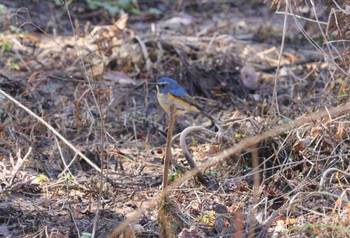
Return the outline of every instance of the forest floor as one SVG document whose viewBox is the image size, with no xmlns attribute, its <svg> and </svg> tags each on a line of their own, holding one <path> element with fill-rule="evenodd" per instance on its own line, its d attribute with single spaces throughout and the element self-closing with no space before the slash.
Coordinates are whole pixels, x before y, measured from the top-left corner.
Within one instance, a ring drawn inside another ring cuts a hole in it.
<svg viewBox="0 0 350 238">
<path fill-rule="evenodd" d="M 175 1 L 137 1 L 137 5 L 130 4 L 122 13 L 112 1 L 74 1 L 66 5 L 59 1 L 18 1 L 2 0 L 0 6 L 0 151 L 0 237 L 91 237 L 114 237 L 123 221 L 122 237 L 161 237 L 158 218 L 168 117 L 157 102 L 155 82 L 162 76 L 174 77 L 219 123 L 219 130 L 201 115 L 190 113 L 176 119 L 175 135 L 192 126 L 206 127 L 210 132 L 200 129 L 184 136 L 187 144 L 181 146 L 177 136 L 172 143 L 173 160 L 170 175 L 171 232 L 177 237 L 311 237 L 350 237 L 349 129 L 349 35 L 346 0 L 313 6 L 308 1 L 303 5 L 278 6 L 256 1 Z M 198 167 L 202 170 L 206 183 L 191 175 L 190 168 L 183 151 L 186 146 Z"/>
</svg>

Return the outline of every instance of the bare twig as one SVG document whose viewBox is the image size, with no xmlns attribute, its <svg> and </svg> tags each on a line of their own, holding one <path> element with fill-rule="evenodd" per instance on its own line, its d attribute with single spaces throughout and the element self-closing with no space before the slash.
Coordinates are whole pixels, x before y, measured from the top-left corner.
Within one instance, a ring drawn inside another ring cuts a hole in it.
<svg viewBox="0 0 350 238">
<path fill-rule="evenodd" d="M 163 191 L 159 195 L 145 203 L 136 211 L 132 214 L 117 227 L 112 233 L 109 238 L 116 237 L 124 231 L 127 225 L 136 220 L 147 209 L 159 204 L 160 199 L 164 198 L 168 194 L 185 181 L 192 177 L 200 171 L 203 171 L 207 168 L 212 166 L 234 154 L 271 137 L 275 136 L 287 130 L 298 127 L 306 123 L 312 122 L 320 119 L 327 116 L 328 114 L 324 109 L 323 111 L 317 112 L 284 125 L 277 126 L 276 128 L 267 131 L 258 135 L 246 138 L 241 141 L 237 144 L 231 147 L 217 155 L 207 162 L 201 165 L 196 169 L 193 169 L 183 176 L 176 179 Z M 344 104 L 334 108 L 329 109 L 329 112 L 335 117 L 341 114 L 350 112 L 350 103 Z"/>
<path fill-rule="evenodd" d="M 72 211 L 69 205 L 68 210 L 70 214 L 71 218 L 72 219 L 76 229 L 77 233 L 77 237 L 81 237 L 80 234 L 79 228 L 75 219 Z"/>
<path fill-rule="evenodd" d="M 299 202 L 303 201 L 307 198 L 315 196 L 328 196 L 333 197 L 337 199 L 339 199 L 347 203 L 349 203 L 350 202 L 349 199 L 344 198 L 336 194 L 331 193 L 327 192 L 317 191 L 313 191 L 315 192 L 300 192 L 296 194 L 290 199 L 289 204 L 289 205 L 293 205 Z M 288 209 L 289 209 L 293 206 L 289 206 Z M 290 211 L 286 212 L 289 213 L 289 212 Z"/>
<path fill-rule="evenodd" d="M 99 170 L 100 174 L 100 183 L 102 184 L 103 182 L 103 175 L 104 177 L 103 168 L 103 163 L 105 163 L 104 157 L 105 157 L 104 149 L 105 145 L 105 140 L 104 119 L 103 114 L 100 105 L 99 101 L 96 96 L 93 89 L 92 83 L 91 81 L 84 61 L 79 50 L 77 50 L 78 58 L 81 64 L 84 74 L 85 78 L 88 83 L 89 87 L 91 90 L 91 94 L 93 98 L 95 104 L 98 110 L 99 115 L 101 123 L 101 128 L 100 132 L 101 138 L 100 149 L 100 153 L 101 169 Z M 97 202 L 97 207 L 92 230 L 91 237 L 95 237 L 95 234 L 97 229 L 97 225 L 99 217 L 99 213 L 101 205 L 102 189 L 102 185 L 100 189 L 99 192 L 99 198 Z M 67 3 L 65 3 L 66 10 L 71 26 L 74 36 L 76 36 L 76 34 L 72 19 L 70 13 L 69 8 Z M 108 175 L 108 169 L 105 174 Z M 77 41 L 75 41 L 76 46 L 77 45 Z M 95 75 L 93 73 L 93 71 L 91 75 Z"/>
<path fill-rule="evenodd" d="M 172 153 L 171 155 L 171 143 L 173 132 L 175 121 L 175 116 L 176 110 L 175 105 L 171 105 L 170 107 L 169 120 L 169 124 L 167 136 L 165 156 L 164 163 L 163 177 L 162 192 L 165 194 L 166 189 L 168 185 L 169 179 L 169 170 Z M 171 211 L 171 203 L 167 200 L 167 196 L 165 195 L 160 199 L 160 203 L 159 214 L 158 219 L 161 231 L 162 236 L 165 237 L 174 237 L 174 235 L 171 228 L 171 223 L 169 219 L 168 218 L 170 215 Z"/>
<path fill-rule="evenodd" d="M 257 205 L 259 201 L 259 195 L 260 181 L 260 177 L 258 172 L 257 172 L 259 168 L 258 151 L 256 147 L 256 144 L 255 144 L 251 146 L 252 150 L 251 157 L 252 158 L 253 172 L 253 197 L 252 203 L 253 206 L 250 207 L 250 216 L 253 217 L 254 217 L 254 206 L 258 206 Z M 256 237 L 255 225 L 254 226 L 255 221 L 251 223 L 254 225 L 249 226 L 248 237 Z"/>
<path fill-rule="evenodd" d="M 276 113 L 277 112 L 279 116 L 280 114 L 278 102 L 277 91 L 277 84 L 280 70 L 281 62 L 283 54 L 284 48 L 285 39 L 287 27 L 288 14 L 287 16 L 289 6 L 288 1 L 290 0 L 285 0 L 286 2 L 286 6 L 284 18 L 283 29 L 282 38 L 279 55 L 278 64 L 275 76 L 273 94 L 273 98 L 271 106 L 271 109 L 274 109 L 272 108 L 275 104 L 276 109 Z"/>
<path fill-rule="evenodd" d="M 83 154 L 73 145 L 67 140 L 56 130 L 43 119 L 37 115 L 28 108 L 11 96 L 7 94 L 7 93 L 0 89 L 0 94 L 1 94 L 5 97 L 11 101 L 17 106 L 21 108 L 31 115 L 33 117 L 43 124 L 55 135 L 61 140 L 70 148 L 76 153 L 80 156 L 93 168 L 97 171 L 99 172 L 101 171 L 99 167 L 98 167 L 90 160 Z"/>
<path fill-rule="evenodd" d="M 11 177 L 7 186 L 5 187 L 7 188 L 11 187 L 16 176 L 18 172 L 21 168 L 24 163 L 27 159 L 31 153 L 32 151 L 32 147 L 29 147 L 29 148 L 26 154 L 22 159 L 19 153 L 19 156 L 17 158 L 18 160 L 16 164 L 14 169 L 15 169 L 12 173 Z"/>
<path fill-rule="evenodd" d="M 291 10 L 292 16 L 296 25 L 300 31 L 303 35 L 311 44 L 324 58 L 325 62 L 329 61 L 340 71 L 345 75 L 348 77 L 350 77 L 349 73 L 347 72 L 336 63 L 334 57 L 330 57 L 333 55 L 328 55 L 322 48 L 310 35 L 301 25 L 294 13 L 292 11 L 292 7 L 290 1 L 286 2 L 289 4 L 289 9 Z M 320 24 L 321 24 L 319 20 L 317 19 L 316 19 L 320 29 L 323 36 L 325 36 L 325 35 Z M 315 13 L 314 6 L 315 8 L 313 1 L 311 1 L 313 8 L 313 9 Z M 326 39 L 325 37 L 326 42 L 330 42 Z M 329 49 L 328 45 L 327 43 L 327 48 Z M 317 13 L 316 16 L 317 18 Z"/>
<path fill-rule="evenodd" d="M 78 154 L 75 154 L 73 158 L 69 163 L 68 165 L 65 165 L 65 167 L 63 171 L 57 176 L 60 177 L 65 174 L 66 171 L 68 170 L 71 175 L 71 172 L 69 170 L 70 166 L 74 163 L 76 159 Z"/>
<path fill-rule="evenodd" d="M 171 158 L 171 143 L 173 132 L 175 121 L 175 110 L 176 110 L 174 105 L 172 105 L 171 104 L 169 118 L 170 116 L 169 122 L 169 126 L 167 136 L 166 147 L 164 163 L 163 178 L 163 183 L 162 190 L 164 191 L 169 182 L 169 178 L 168 173 L 169 175 L 169 170 Z"/>
<path fill-rule="evenodd" d="M 74 177 L 70 170 L 69 169 L 64 157 L 61 146 L 60 145 L 58 139 L 57 141 L 57 137 L 54 137 L 55 139 L 56 144 L 58 148 L 62 162 L 64 166 L 64 171 L 67 171 L 67 169 L 69 173 L 74 179 Z"/>
<path fill-rule="evenodd" d="M 325 180 L 329 173 L 334 172 L 339 172 L 345 175 L 350 177 L 350 173 L 344 171 L 336 168 L 330 168 L 325 171 L 324 172 L 322 175 L 319 185 L 319 189 L 322 190 L 325 182 Z"/>
<path fill-rule="evenodd" d="M 298 15 L 294 13 L 290 12 L 289 13 L 277 11 L 274 13 L 277 14 L 292 16 L 306 21 L 307 21 L 315 23 L 319 23 L 325 25 L 327 25 L 327 22 L 322 21 L 314 20 L 310 18 L 304 17 L 300 15 Z"/>
<path fill-rule="evenodd" d="M 205 128 L 201 126 L 192 126 L 187 128 L 181 133 L 180 138 L 180 144 L 183 152 L 187 161 L 190 166 L 191 169 L 195 169 L 196 167 L 195 163 L 188 149 L 186 141 L 186 138 L 190 133 L 200 131 L 198 132 L 202 132 L 209 136 L 215 137 L 216 135 L 216 133 Z M 199 171 L 197 175 L 198 180 L 204 185 L 208 185 L 208 182 L 203 175 L 202 172 Z"/>
<path fill-rule="evenodd" d="M 135 38 L 139 44 L 141 48 L 145 62 L 146 62 L 146 67 L 149 74 L 150 72 L 150 71 L 152 67 L 152 63 L 149 57 L 149 55 L 147 49 L 147 48 L 144 42 L 140 37 L 136 35 Z"/>
</svg>

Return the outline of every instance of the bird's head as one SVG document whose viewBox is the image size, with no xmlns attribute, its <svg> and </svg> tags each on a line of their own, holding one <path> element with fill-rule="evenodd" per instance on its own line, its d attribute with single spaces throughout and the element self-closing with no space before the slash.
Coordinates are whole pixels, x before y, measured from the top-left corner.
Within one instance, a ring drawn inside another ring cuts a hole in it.
<svg viewBox="0 0 350 238">
<path fill-rule="evenodd" d="M 157 89 L 159 93 L 164 94 L 170 93 L 174 91 L 181 90 L 183 90 L 183 88 L 174 80 L 170 78 L 166 77 L 163 77 L 159 79 L 157 83 Z"/>
</svg>

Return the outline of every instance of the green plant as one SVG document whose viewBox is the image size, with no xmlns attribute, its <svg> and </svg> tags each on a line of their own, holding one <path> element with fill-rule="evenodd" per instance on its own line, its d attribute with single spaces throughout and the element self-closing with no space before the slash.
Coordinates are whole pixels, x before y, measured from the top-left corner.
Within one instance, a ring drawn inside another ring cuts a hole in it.
<svg viewBox="0 0 350 238">
<path fill-rule="evenodd" d="M 86 0 L 86 4 L 87 3 L 89 8 L 92 9 L 102 8 L 108 11 L 111 15 L 115 15 L 119 13 L 122 10 L 135 14 L 140 14 L 140 11 L 137 6 L 138 6 L 137 0 L 105 0 L 101 1 L 97 0 Z"/>
</svg>

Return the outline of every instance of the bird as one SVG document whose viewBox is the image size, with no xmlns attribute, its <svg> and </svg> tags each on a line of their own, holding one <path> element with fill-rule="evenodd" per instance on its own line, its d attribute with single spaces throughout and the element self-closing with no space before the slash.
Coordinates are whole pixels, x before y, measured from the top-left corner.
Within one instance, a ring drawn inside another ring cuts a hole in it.
<svg viewBox="0 0 350 238">
<path fill-rule="evenodd" d="M 173 104 L 176 110 L 175 115 L 181 115 L 186 112 L 195 112 L 200 113 L 204 116 L 211 120 L 216 125 L 216 120 L 204 110 L 202 108 L 187 92 L 177 81 L 168 77 L 163 77 L 158 80 L 156 84 L 158 101 L 164 111 L 170 114 L 170 108 Z"/>
</svg>

